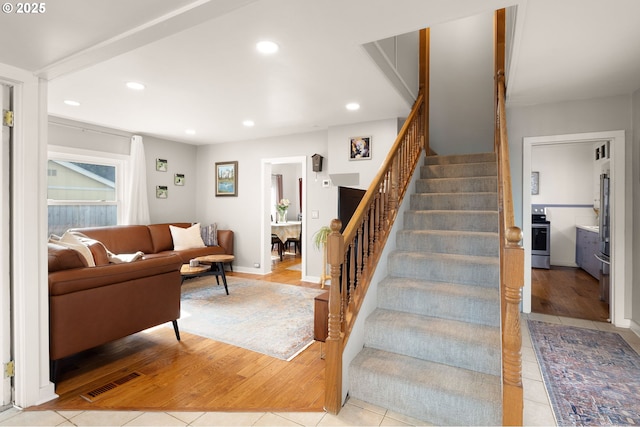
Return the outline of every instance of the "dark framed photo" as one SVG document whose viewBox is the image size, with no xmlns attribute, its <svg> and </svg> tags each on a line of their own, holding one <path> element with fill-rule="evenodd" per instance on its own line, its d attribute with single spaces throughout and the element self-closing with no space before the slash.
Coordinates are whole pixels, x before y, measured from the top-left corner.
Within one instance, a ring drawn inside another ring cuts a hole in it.
<svg viewBox="0 0 640 427">
<path fill-rule="evenodd" d="M 168 162 L 166 159 L 162 159 L 158 158 L 157 160 L 156 158 L 156 171 L 166 172 L 168 169 Z"/>
<path fill-rule="evenodd" d="M 175 174 L 174 177 L 174 185 L 179 186 L 184 186 L 185 180 L 185 175 L 183 174 Z"/>
<path fill-rule="evenodd" d="M 367 160 L 371 159 L 371 136 L 359 136 L 349 138 L 349 160 Z"/>
<path fill-rule="evenodd" d="M 215 162 L 216 180 L 216 196 L 237 196 L 238 162 L 236 161 L 229 162 Z"/>
<path fill-rule="evenodd" d="M 156 197 L 161 199 L 165 199 L 168 198 L 168 187 L 166 186 L 156 186 Z"/>
</svg>

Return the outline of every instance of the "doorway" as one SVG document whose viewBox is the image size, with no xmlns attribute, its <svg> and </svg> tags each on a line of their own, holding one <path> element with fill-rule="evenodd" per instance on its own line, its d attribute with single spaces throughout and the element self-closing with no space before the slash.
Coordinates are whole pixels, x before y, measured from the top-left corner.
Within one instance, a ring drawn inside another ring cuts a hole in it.
<svg viewBox="0 0 640 427">
<path fill-rule="evenodd" d="M 273 201 L 272 178 L 273 174 L 283 174 L 283 180 L 288 182 L 283 184 L 283 191 L 278 197 L 289 199 L 290 203 L 290 211 L 287 215 L 288 220 L 297 221 L 300 213 L 300 223 L 301 236 L 299 249 L 301 254 L 299 266 L 295 267 L 293 265 L 286 268 L 296 268 L 297 278 L 302 280 L 306 275 L 306 216 L 306 168 L 307 158 L 304 156 L 262 159 L 262 204 L 263 208 L 261 213 L 262 233 L 262 274 L 269 274 L 272 270 L 272 231 L 271 222 L 276 219 L 274 215 L 275 209 Z"/>
<path fill-rule="evenodd" d="M 630 327 L 630 320 L 624 317 L 629 308 L 625 306 L 625 301 L 629 300 L 630 290 L 630 275 L 627 269 L 627 258 L 630 253 L 630 243 L 625 235 L 627 203 L 625 191 L 626 187 L 625 162 L 625 131 L 609 131 L 539 137 L 525 137 L 523 145 L 522 207 L 525 257 L 525 281 L 523 293 L 523 304 L 522 309 L 524 313 L 531 313 L 531 283 L 532 279 L 531 260 L 531 233 L 525 230 L 531 230 L 532 224 L 530 176 L 532 171 L 531 167 L 532 147 L 539 145 L 587 143 L 592 145 L 597 141 L 610 141 L 611 158 L 611 211 L 612 225 L 611 229 L 612 243 L 612 256 L 610 314 L 611 322 L 617 327 Z"/>
</svg>

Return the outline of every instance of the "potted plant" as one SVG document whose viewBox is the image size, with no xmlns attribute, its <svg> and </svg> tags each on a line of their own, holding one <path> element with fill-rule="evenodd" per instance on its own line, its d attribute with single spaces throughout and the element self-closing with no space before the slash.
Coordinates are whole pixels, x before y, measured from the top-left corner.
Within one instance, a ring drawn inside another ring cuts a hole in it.
<svg viewBox="0 0 640 427">
<path fill-rule="evenodd" d="M 322 249 L 323 253 L 322 269 L 321 276 L 321 288 L 325 288 L 324 287 L 327 277 L 326 273 L 327 257 L 327 250 L 326 245 L 328 236 L 331 232 L 330 227 L 326 226 L 322 226 L 313 236 L 313 241 L 314 245 L 318 250 Z"/>
</svg>

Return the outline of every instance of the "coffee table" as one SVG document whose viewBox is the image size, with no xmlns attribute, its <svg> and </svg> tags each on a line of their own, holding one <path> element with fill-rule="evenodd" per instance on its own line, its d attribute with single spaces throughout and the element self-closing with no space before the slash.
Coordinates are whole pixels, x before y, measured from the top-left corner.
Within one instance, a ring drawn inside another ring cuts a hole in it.
<svg viewBox="0 0 640 427">
<path fill-rule="evenodd" d="M 203 256 L 195 258 L 198 262 L 205 265 L 210 264 L 210 271 L 202 274 L 210 274 L 216 276 L 216 280 L 219 286 L 219 278 L 221 275 L 226 292 L 228 296 L 229 294 L 226 277 L 225 273 L 224 264 L 233 262 L 235 256 L 231 255 L 222 254 L 220 255 L 211 255 Z"/>
</svg>

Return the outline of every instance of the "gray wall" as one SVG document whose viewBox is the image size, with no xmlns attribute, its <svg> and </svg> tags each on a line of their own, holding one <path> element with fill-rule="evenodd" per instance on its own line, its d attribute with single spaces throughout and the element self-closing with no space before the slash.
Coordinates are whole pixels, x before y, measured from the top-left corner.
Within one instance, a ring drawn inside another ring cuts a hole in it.
<svg viewBox="0 0 640 427">
<path fill-rule="evenodd" d="M 433 26 L 431 30 L 430 65 L 430 148 L 442 155 L 450 154 L 488 152 L 493 150 L 494 141 L 493 72 L 493 12 L 475 16 Z"/>
<path fill-rule="evenodd" d="M 146 159 L 148 194 L 151 223 L 174 222 L 192 222 L 196 215 L 196 182 L 195 165 L 197 152 L 196 147 L 191 145 L 147 136 L 143 136 L 143 141 Z M 53 117 L 49 117 L 49 144 L 74 148 L 121 155 L 129 155 L 131 133 Z M 155 170 L 155 158 L 162 158 L 168 160 L 168 172 L 159 172 Z M 169 192 L 168 199 L 157 199 L 155 195 L 157 185 L 167 185 Z M 174 186 L 174 177 L 175 173 L 185 173 L 185 186 Z"/>
</svg>

